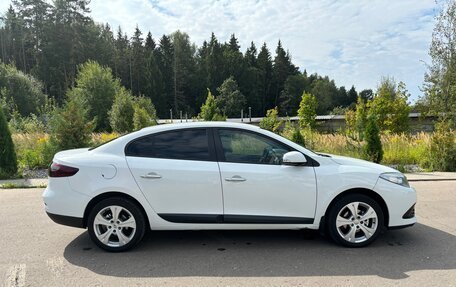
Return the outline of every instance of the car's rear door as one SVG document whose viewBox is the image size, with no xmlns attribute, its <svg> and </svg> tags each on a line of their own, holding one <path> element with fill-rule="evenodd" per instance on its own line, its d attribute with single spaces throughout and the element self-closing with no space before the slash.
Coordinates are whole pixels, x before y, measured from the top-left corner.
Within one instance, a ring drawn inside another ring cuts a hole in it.
<svg viewBox="0 0 456 287">
<path fill-rule="evenodd" d="M 224 205 L 224 221 L 228 223 L 298 224 L 313 224 L 316 202 L 316 180 L 313 166 L 291 166 L 281 165 L 283 154 L 293 149 L 276 140 L 262 134 L 241 129 L 219 128 L 215 134 L 216 144 L 222 181 Z"/>
<path fill-rule="evenodd" d="M 153 208 L 163 219 L 174 222 L 198 223 L 218 221 L 223 213 L 223 202 L 219 170 L 215 155 L 215 150 L 211 130 L 204 128 L 186 128 L 152 134 L 135 140 L 129 143 L 126 148 L 126 158 L 131 171 L 140 188 Z"/>
</svg>

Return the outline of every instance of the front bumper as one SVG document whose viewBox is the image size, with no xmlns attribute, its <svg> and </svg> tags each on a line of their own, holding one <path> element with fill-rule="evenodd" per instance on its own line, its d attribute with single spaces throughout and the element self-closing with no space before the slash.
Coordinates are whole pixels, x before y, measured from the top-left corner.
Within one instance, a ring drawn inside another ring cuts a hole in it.
<svg viewBox="0 0 456 287">
<path fill-rule="evenodd" d="M 392 229 L 401 228 L 411 226 L 417 222 L 415 215 L 414 209 L 417 199 L 415 188 L 409 187 L 404 187 L 379 178 L 373 190 L 378 193 L 384 200 L 388 209 L 389 218 L 387 228 Z"/>
</svg>

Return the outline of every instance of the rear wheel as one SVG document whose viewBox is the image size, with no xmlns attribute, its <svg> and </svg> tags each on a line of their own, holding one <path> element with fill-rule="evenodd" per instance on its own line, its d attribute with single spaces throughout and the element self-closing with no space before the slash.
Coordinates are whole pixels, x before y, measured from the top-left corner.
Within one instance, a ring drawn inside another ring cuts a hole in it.
<svg viewBox="0 0 456 287">
<path fill-rule="evenodd" d="M 132 248 L 140 242 L 144 235 L 145 231 L 145 219 L 143 214 L 137 205 L 129 200 L 122 198 L 110 198 L 101 201 L 92 209 L 88 218 L 88 230 L 91 238 L 97 246 L 108 251 L 115 252 L 124 251 Z"/>
<path fill-rule="evenodd" d="M 384 224 L 384 218 L 382 210 L 378 203 L 368 196 L 360 194 L 349 194 L 339 199 L 332 207 L 329 212 L 327 225 L 329 235 L 336 243 L 350 247 L 362 247 L 367 245 L 374 241 L 378 236 L 383 228 Z"/>
</svg>

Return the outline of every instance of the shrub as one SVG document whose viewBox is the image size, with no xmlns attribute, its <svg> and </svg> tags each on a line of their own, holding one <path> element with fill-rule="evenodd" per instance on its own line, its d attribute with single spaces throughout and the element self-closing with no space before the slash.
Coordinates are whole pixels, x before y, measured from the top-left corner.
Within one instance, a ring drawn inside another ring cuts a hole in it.
<svg viewBox="0 0 456 287">
<path fill-rule="evenodd" d="M 216 103 L 218 107 L 222 110 L 224 115 L 230 117 L 236 117 L 240 115 L 241 110 L 245 107 L 246 103 L 246 99 L 244 95 L 240 91 L 237 83 L 232 76 L 225 80 L 217 90 L 220 93 L 216 99 Z"/>
<path fill-rule="evenodd" d="M 19 112 L 22 116 L 26 116 L 32 113 L 37 113 L 39 107 L 45 102 L 45 96 L 42 91 L 42 83 L 37 80 L 33 77 L 18 70 L 12 65 L 8 65 L 0 62 L 0 97 L 10 104 L 10 108 L 13 108 Z"/>
<path fill-rule="evenodd" d="M 51 121 L 51 143 L 56 145 L 58 150 L 62 150 L 76 148 L 87 147 L 90 142 L 90 135 L 95 126 L 95 119 L 90 121 L 88 117 L 88 111 L 86 102 L 81 97 L 74 95 L 70 92 L 69 98 L 63 107 L 56 110 Z"/>
<path fill-rule="evenodd" d="M 364 135 L 365 142 L 364 149 L 364 155 L 367 160 L 377 163 L 381 162 L 383 156 L 383 152 L 382 145 L 380 137 L 380 131 L 377 122 L 376 118 L 371 115 L 368 119 Z"/>
<path fill-rule="evenodd" d="M 127 132 L 131 132 L 133 129 L 134 102 L 133 97 L 129 91 L 122 87 L 118 91 L 115 96 L 114 102 L 110 111 L 109 112 L 109 119 L 110 125 L 113 131 L 122 133 Z"/>
<path fill-rule="evenodd" d="M 347 126 L 346 134 L 356 140 L 362 141 L 366 123 L 367 121 L 367 108 L 365 100 L 361 97 L 357 97 L 357 102 L 355 107 L 355 111 L 349 110 L 345 113 L 345 117 Z"/>
<path fill-rule="evenodd" d="M 291 136 L 291 140 L 296 143 L 302 146 L 305 146 L 305 140 L 299 128 L 297 127 L 295 127 Z"/>
<path fill-rule="evenodd" d="M 34 114 L 32 114 L 29 116 L 25 117 L 21 117 L 19 113 L 15 111 L 12 115 L 11 119 L 9 122 L 9 126 L 13 134 L 14 133 L 38 133 L 36 132 L 44 133 L 46 130 L 46 126 L 44 122 Z"/>
<path fill-rule="evenodd" d="M 209 89 L 207 89 L 208 93 L 205 103 L 201 106 L 201 112 L 199 113 L 197 118 L 206 121 L 225 121 L 226 119 L 225 117 L 220 114 L 220 110 L 218 108 L 214 97 Z"/>
<path fill-rule="evenodd" d="M 450 123 L 446 121 L 443 121 L 436 124 L 436 130 L 433 134 L 431 138 L 430 148 L 429 153 L 429 166 L 432 170 L 445 171 L 456 171 L 456 138 L 455 134 L 450 127 Z"/>
<path fill-rule="evenodd" d="M 95 126 L 96 130 L 105 130 L 109 128 L 109 121 L 108 112 L 111 108 L 116 94 L 121 89 L 119 80 L 114 78 L 110 68 L 102 66 L 96 62 L 92 61 L 88 61 L 78 67 L 78 72 L 76 80 L 76 86 L 72 88 L 71 92 L 80 97 L 86 102 L 88 107 L 87 116 L 96 119 Z"/>
<path fill-rule="evenodd" d="M 55 144 L 52 143 L 48 135 L 40 133 L 27 133 L 25 134 L 18 134 L 14 135 L 13 140 L 15 142 L 16 148 L 17 158 L 19 171 L 22 172 L 25 170 L 30 169 L 46 168 L 52 160 L 54 155 L 58 150 Z"/>
<path fill-rule="evenodd" d="M 315 124 L 316 114 L 317 116 L 316 111 L 318 103 L 317 102 L 316 97 L 311 94 L 307 93 L 303 93 L 301 102 L 300 103 L 298 111 L 299 123 L 301 127 L 308 127 L 313 128 Z"/>
<path fill-rule="evenodd" d="M 260 121 L 259 126 L 264 129 L 274 132 L 278 131 L 282 123 L 278 116 L 278 110 L 276 106 L 274 109 L 271 109 L 267 111 L 266 116 Z"/>
<path fill-rule="evenodd" d="M 157 125 L 157 120 L 156 111 L 154 106 L 150 99 L 143 96 L 140 96 L 135 99 L 134 107 L 133 124 L 134 130 L 138 130 L 145 127 Z"/>
<path fill-rule="evenodd" d="M 371 101 L 368 101 L 369 113 L 376 116 L 378 125 L 380 130 L 395 133 L 405 132 L 409 130 L 409 118 L 408 116 L 411 109 L 407 102 L 410 95 L 409 94 L 404 83 L 400 81 L 397 85 L 395 79 L 386 77 L 388 78 L 382 78 L 376 94 Z"/>
<path fill-rule="evenodd" d="M 16 155 L 13 142 L 11 136 L 5 116 L 2 109 L 0 109 L 0 178 L 4 178 L 13 176 L 17 173 L 17 168 Z"/>
</svg>

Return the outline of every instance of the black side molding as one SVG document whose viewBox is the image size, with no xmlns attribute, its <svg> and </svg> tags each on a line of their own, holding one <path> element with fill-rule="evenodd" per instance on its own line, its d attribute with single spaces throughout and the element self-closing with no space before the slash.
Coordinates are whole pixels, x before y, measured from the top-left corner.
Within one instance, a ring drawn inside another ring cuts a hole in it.
<svg viewBox="0 0 456 287">
<path fill-rule="evenodd" d="M 84 228 L 83 222 L 83 218 L 74 217 L 61 215 L 54 214 L 47 212 L 46 211 L 47 214 L 54 222 L 59 224 L 73 227 Z"/>
<path fill-rule="evenodd" d="M 208 214 L 158 214 L 161 218 L 167 221 L 177 223 L 217 223 L 240 224 L 313 224 L 314 220 L 313 218 L 292 217 L 272 216 L 246 215 L 234 215 L 226 214 L 228 215 Z"/>
<path fill-rule="evenodd" d="M 223 215 L 211 214 L 158 214 L 161 218 L 167 221 L 175 223 L 222 223 L 223 221 Z"/>
</svg>

